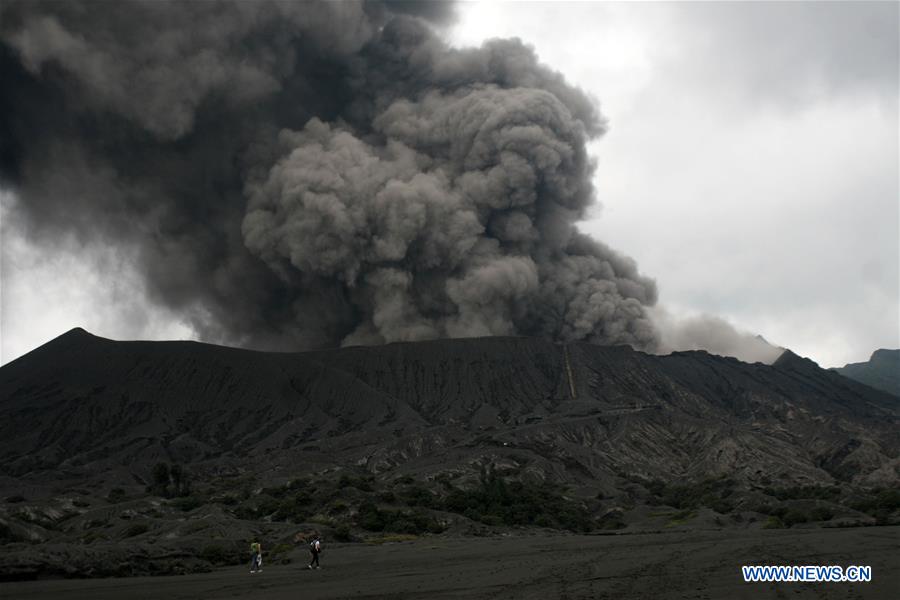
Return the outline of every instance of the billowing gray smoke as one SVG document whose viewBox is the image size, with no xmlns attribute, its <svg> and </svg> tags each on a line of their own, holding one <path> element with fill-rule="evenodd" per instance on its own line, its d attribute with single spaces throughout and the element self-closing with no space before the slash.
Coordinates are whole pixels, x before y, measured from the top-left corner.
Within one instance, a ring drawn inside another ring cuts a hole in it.
<svg viewBox="0 0 900 600">
<path fill-rule="evenodd" d="M 703 350 L 713 354 L 735 357 L 748 363 L 757 362 L 771 364 L 784 352 L 784 348 L 770 343 L 760 336 L 741 331 L 723 319 L 705 314 L 679 318 L 674 318 L 664 307 L 658 306 L 650 310 L 651 317 L 660 333 L 657 352 L 666 353 L 676 350 Z"/>
<path fill-rule="evenodd" d="M 575 224 L 594 200 L 586 141 L 604 132 L 604 121 L 591 100 L 544 65 L 519 40 L 494 40 L 477 49 L 452 50 L 432 31 L 433 23 L 447 18 L 447 4 L 399 2 L 74 3 L 4 2 L 0 16 L 0 174 L 34 229 L 48 240 L 63 230 L 136 253 L 153 300 L 186 315 L 201 338 L 262 347 L 301 348 L 445 337 L 518 334 L 656 348 L 658 338 L 645 310 L 656 302 L 655 283 L 639 274 L 634 262 L 576 231 Z"/>
</svg>

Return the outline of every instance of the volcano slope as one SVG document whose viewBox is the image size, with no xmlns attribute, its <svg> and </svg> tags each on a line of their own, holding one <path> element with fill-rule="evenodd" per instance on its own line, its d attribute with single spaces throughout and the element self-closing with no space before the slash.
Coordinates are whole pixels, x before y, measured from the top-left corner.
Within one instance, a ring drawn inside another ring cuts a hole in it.
<svg viewBox="0 0 900 600">
<path fill-rule="evenodd" d="M 246 540 L 259 537 L 288 557 L 295 534 L 317 530 L 334 540 L 375 542 L 419 535 L 457 535 L 525 531 L 524 527 L 567 530 L 632 532 L 684 528 L 772 528 L 890 524 L 898 521 L 900 452 L 899 398 L 855 382 L 788 352 L 769 367 L 691 351 L 656 357 L 623 347 L 555 343 L 530 337 L 445 340 L 300 353 L 264 353 L 189 342 L 116 342 L 75 329 L 0 369 L 0 573 L 6 580 L 46 576 L 134 575 L 199 571 L 242 560 Z"/>
</svg>

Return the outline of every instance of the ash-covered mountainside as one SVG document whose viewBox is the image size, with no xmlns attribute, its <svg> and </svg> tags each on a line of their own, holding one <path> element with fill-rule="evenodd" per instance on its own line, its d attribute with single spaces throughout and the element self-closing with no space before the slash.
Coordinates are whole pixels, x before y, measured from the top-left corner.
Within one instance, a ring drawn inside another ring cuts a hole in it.
<svg viewBox="0 0 900 600">
<path fill-rule="evenodd" d="M 868 362 L 850 363 L 840 368 L 831 369 L 840 374 L 880 390 L 885 391 L 894 395 L 900 397 L 900 349 L 879 349 L 872 354 Z"/>
<path fill-rule="evenodd" d="M 189 342 L 115 342 L 75 329 L 0 369 L 0 479 L 6 487 L 60 477 L 89 479 L 103 473 L 106 486 L 119 481 L 148 481 L 151 466 L 163 461 L 187 465 L 197 475 L 248 469 L 266 480 L 338 466 L 363 467 L 374 474 L 427 476 L 449 470 L 464 471 L 486 464 L 513 466 L 526 478 L 604 486 L 623 472 L 666 481 L 691 480 L 726 474 L 748 482 L 771 478 L 786 482 L 885 484 L 896 483 L 900 445 L 896 397 L 846 379 L 788 351 L 773 365 L 746 363 L 701 352 L 648 355 L 623 346 L 563 345 L 539 339 L 507 337 L 432 341 L 301 353 L 263 353 Z"/>
</svg>

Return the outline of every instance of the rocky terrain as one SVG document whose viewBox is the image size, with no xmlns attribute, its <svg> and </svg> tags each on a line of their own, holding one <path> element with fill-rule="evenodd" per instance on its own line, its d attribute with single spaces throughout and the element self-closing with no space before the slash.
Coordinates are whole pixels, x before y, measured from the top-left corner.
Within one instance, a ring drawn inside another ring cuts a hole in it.
<svg viewBox="0 0 900 600">
<path fill-rule="evenodd" d="M 295 535 L 319 530 L 330 540 L 376 544 L 428 536 L 448 538 L 543 531 L 635 533 L 687 529 L 775 529 L 890 524 L 898 521 L 900 450 L 897 397 L 869 387 L 786 351 L 773 365 L 750 364 L 697 351 L 655 356 L 620 347 L 554 343 L 532 338 L 460 339 L 300 353 L 263 353 L 188 342 L 115 342 L 75 329 L 0 369 L 0 577 L 11 579 L 59 576 L 137 575 L 193 572 L 241 562 L 250 539 L 261 539 L 277 561 L 294 551 Z"/>
<path fill-rule="evenodd" d="M 841 368 L 832 369 L 847 377 L 863 383 L 872 387 L 900 397 L 900 349 L 879 349 L 872 354 L 869 361 L 858 363 L 850 363 Z"/>
</svg>

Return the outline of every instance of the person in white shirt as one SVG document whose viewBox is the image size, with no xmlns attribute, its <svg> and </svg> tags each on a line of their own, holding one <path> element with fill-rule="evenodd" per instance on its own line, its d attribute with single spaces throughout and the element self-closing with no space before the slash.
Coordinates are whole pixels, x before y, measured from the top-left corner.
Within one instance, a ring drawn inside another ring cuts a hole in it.
<svg viewBox="0 0 900 600">
<path fill-rule="evenodd" d="M 311 560 L 308 566 L 309 569 L 319 569 L 319 555 L 322 548 L 320 539 L 318 534 L 315 534 L 312 541 L 310 543 Z"/>
</svg>

